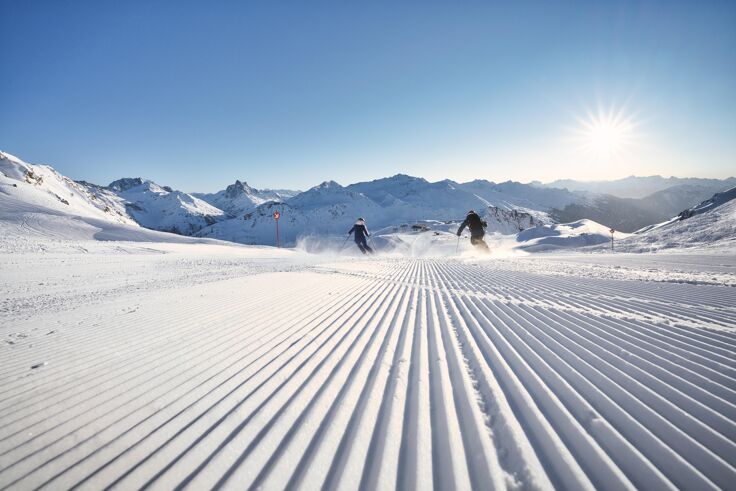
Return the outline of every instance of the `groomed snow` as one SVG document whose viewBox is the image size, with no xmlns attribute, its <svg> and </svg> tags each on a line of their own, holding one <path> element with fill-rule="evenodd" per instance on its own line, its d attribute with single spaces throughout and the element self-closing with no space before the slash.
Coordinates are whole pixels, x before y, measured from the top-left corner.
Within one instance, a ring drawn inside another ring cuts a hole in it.
<svg viewBox="0 0 736 491">
<path fill-rule="evenodd" d="M 72 246 L 0 252 L 0 489 L 36 489 L 232 488 L 529 489 L 699 489 L 732 488 L 736 474 L 736 293 L 734 254 L 658 254 L 650 261 L 647 256 L 594 254 L 474 256 L 463 248 L 460 257 L 353 258 L 209 243 L 105 242 L 77 240 Z"/>
</svg>

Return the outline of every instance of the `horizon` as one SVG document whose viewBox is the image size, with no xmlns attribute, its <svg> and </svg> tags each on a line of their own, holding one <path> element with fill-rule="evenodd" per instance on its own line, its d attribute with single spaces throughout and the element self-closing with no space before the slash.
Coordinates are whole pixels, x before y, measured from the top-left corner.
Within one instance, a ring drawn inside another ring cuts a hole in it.
<svg viewBox="0 0 736 491">
<path fill-rule="evenodd" d="M 0 79 L 1 145 L 26 162 L 47 164 L 73 179 L 107 184 L 125 175 L 135 175 L 188 192 L 217 192 L 239 178 L 258 188 L 309 190 L 317 181 L 364 182 L 398 174 L 421 176 L 431 182 L 484 179 L 495 182 L 611 181 L 633 176 L 692 176 L 714 179 L 729 179 L 736 167 L 736 66 L 731 59 L 736 46 L 736 5 L 577 3 L 555 6 L 532 2 L 507 6 L 467 4 L 461 7 L 438 4 L 347 6 L 323 4 L 261 4 L 213 6 L 180 3 L 101 5 L 94 2 L 13 4 L 5 2 L 0 11 L 7 20 L 0 60 L 8 75 Z"/>
<path fill-rule="evenodd" d="M 271 186 L 254 185 L 247 179 L 237 177 L 215 190 L 207 191 L 181 189 L 142 175 L 135 176 L 129 175 L 123 176 L 101 183 L 82 178 L 72 178 L 76 181 L 107 187 L 117 181 L 127 179 L 139 179 L 152 182 L 162 187 L 166 186 L 178 191 L 190 194 L 213 194 L 239 182 L 245 184 L 258 191 L 294 191 L 300 193 L 327 183 L 334 182 L 342 187 L 348 187 L 352 185 L 404 176 L 415 179 L 421 179 L 431 184 L 438 183 L 444 181 L 449 181 L 459 184 L 465 184 L 475 181 L 486 181 L 492 184 L 517 183 L 533 185 L 538 184 L 548 186 L 560 181 L 573 181 L 586 184 L 607 183 L 633 178 L 642 179 L 650 178 L 675 179 L 710 179 L 724 181 L 736 178 L 733 174 L 722 178 L 712 178 L 697 176 L 668 176 L 659 174 L 645 175 L 630 175 L 614 179 L 592 180 L 585 180 L 570 178 L 561 178 L 550 181 L 541 181 L 537 180 L 527 181 L 520 181 L 511 179 L 501 180 L 482 178 L 460 181 L 448 178 L 433 180 L 423 176 L 407 174 L 402 171 L 395 174 L 347 183 L 342 183 L 334 179 L 329 179 L 301 188 L 282 188 Z M 52 164 L 37 162 L 28 162 L 21 157 L 10 152 L 0 149 L 0 153 L 6 154 L 32 165 L 48 165 L 67 177 L 69 177 Z"/>
</svg>

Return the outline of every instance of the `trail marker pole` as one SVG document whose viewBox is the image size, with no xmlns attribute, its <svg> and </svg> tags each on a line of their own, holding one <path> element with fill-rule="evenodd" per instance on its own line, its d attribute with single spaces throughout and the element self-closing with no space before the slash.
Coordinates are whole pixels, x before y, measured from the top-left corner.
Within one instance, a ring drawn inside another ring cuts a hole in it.
<svg viewBox="0 0 736 491">
<path fill-rule="evenodd" d="M 614 235 L 615 231 L 612 227 L 610 230 L 611 236 L 611 250 L 613 253 L 614 249 Z"/>
<path fill-rule="evenodd" d="M 279 226 L 279 224 L 280 212 L 277 210 L 273 213 L 273 217 L 275 221 L 276 229 L 276 248 L 280 248 Z"/>
</svg>

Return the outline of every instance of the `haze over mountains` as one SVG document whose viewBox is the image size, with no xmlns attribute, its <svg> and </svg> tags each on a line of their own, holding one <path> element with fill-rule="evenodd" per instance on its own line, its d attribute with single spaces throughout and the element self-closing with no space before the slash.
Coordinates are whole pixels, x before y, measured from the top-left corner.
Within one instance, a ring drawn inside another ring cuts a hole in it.
<svg viewBox="0 0 736 491">
<path fill-rule="evenodd" d="M 508 182 L 498 183 L 483 180 L 461 183 L 450 180 L 430 182 L 422 178 L 400 174 L 390 177 L 343 186 L 333 181 L 328 181 L 302 192 L 285 190 L 257 190 L 240 180 L 217 193 L 184 193 L 142 178 L 122 178 L 106 186 L 72 181 L 48 166 L 28 164 L 9 154 L 0 153 L 0 170 L 14 185 L 1 188 L 22 209 L 24 202 L 37 202 L 56 213 L 67 213 L 189 236 L 220 239 L 248 244 L 272 244 L 274 239 L 273 211 L 280 210 L 283 243 L 292 244 L 302 235 L 343 235 L 359 215 L 365 217 L 371 229 L 394 227 L 429 220 L 449 223 L 462 219 L 469 208 L 479 210 L 489 222 L 489 232 L 511 234 L 538 225 L 574 222 L 587 219 L 623 232 L 633 232 L 641 228 L 664 222 L 690 207 L 736 185 L 736 179 L 665 178 L 654 176 L 606 182 L 557 181 L 549 184 Z M 598 192 L 593 189 L 608 189 L 611 194 Z M 645 191 L 654 190 L 651 194 L 637 198 Z M 29 185 L 20 190 L 18 182 Z"/>
<path fill-rule="evenodd" d="M 631 176 L 621 179 L 605 181 L 583 181 L 568 179 L 557 180 L 549 183 L 533 183 L 544 187 L 563 188 L 573 191 L 583 191 L 601 194 L 609 194 L 621 198 L 644 198 L 661 191 L 675 187 L 720 189 L 725 182 L 731 186 L 736 185 L 736 178 L 732 177 L 722 180 L 717 179 L 666 177 L 656 175 L 652 176 Z"/>
</svg>

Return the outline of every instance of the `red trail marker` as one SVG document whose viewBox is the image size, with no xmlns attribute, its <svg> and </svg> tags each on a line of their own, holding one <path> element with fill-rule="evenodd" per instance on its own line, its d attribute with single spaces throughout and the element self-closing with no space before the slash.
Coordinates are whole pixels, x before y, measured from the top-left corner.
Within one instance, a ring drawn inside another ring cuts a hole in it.
<svg viewBox="0 0 736 491">
<path fill-rule="evenodd" d="M 279 226 L 280 225 L 278 221 L 281 215 L 279 211 L 277 210 L 273 212 L 273 217 L 275 221 L 276 227 L 276 248 L 280 248 Z"/>
</svg>

